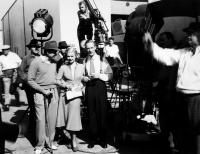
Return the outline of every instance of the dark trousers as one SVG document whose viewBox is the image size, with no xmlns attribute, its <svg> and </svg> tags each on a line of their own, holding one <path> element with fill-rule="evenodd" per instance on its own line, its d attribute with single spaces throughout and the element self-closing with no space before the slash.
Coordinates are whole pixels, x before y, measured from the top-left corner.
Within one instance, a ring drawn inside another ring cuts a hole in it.
<svg viewBox="0 0 200 154">
<path fill-rule="evenodd" d="M 175 127 L 175 123 L 176 123 L 175 119 L 177 110 L 176 106 L 175 102 L 176 104 L 175 93 L 176 95 L 175 89 L 173 90 L 162 89 L 158 95 L 159 114 L 159 120 L 161 132 L 161 141 L 160 143 L 162 147 L 161 149 L 163 150 L 164 149 L 168 150 L 170 149 L 170 145 L 169 138 L 171 132 L 173 136 L 173 141 L 176 148 L 177 142 L 176 138 L 177 136 L 177 131 Z"/>
<path fill-rule="evenodd" d="M 78 28 L 77 35 L 78 33 L 78 37 L 80 48 L 80 55 L 83 59 L 84 58 L 87 56 L 87 51 L 83 48 L 81 47 L 81 43 L 84 39 L 85 41 L 85 35 L 87 38 L 87 40 L 91 40 L 93 36 L 93 32 L 92 28 L 86 28 L 88 29 L 84 28 Z"/>
<path fill-rule="evenodd" d="M 36 115 L 35 110 L 34 95 L 34 89 L 33 89 L 26 83 L 25 82 L 23 86 L 27 96 L 27 99 L 30 111 L 29 118 L 29 128 L 31 128 L 31 129 L 35 130 L 36 122 Z"/>
<path fill-rule="evenodd" d="M 5 152 L 5 140 L 12 141 L 10 142 L 15 142 L 17 139 L 19 132 L 19 126 L 16 124 L 7 123 L 2 121 L 1 112 L 1 108 L 0 110 L 0 154 L 6 153 Z"/>
<path fill-rule="evenodd" d="M 90 138 L 91 142 L 96 140 L 99 137 L 101 141 L 106 141 L 106 129 L 107 123 L 106 125 L 107 106 L 107 91 L 105 82 L 102 81 L 98 79 L 97 80 L 91 81 L 87 83 L 86 88 L 86 97 L 85 97 L 87 105 L 88 105 L 89 127 Z"/>
<path fill-rule="evenodd" d="M 184 94 L 178 93 L 177 96 L 177 100 L 179 103 L 179 110 L 176 111 L 179 113 L 177 121 L 179 132 L 179 137 L 180 153 L 183 154 L 199 154 L 200 152 L 200 94 Z"/>
<path fill-rule="evenodd" d="M 5 148 L 5 138 L 1 133 L 0 141 L 0 154 L 3 154 L 5 151 L 4 152 Z M 2 121 L 1 112 L 1 108 L 0 111 L 0 130 L 2 133 L 3 128 L 2 125 L 3 125 Z M 1 85 L 0 84 L 0 86 L 1 86 Z"/>
<path fill-rule="evenodd" d="M 80 42 L 85 39 L 85 35 L 89 41 L 90 40 L 91 40 L 93 35 L 93 31 L 92 28 L 86 28 L 88 29 L 84 28 L 78 28 L 78 38 L 79 42 Z"/>
</svg>

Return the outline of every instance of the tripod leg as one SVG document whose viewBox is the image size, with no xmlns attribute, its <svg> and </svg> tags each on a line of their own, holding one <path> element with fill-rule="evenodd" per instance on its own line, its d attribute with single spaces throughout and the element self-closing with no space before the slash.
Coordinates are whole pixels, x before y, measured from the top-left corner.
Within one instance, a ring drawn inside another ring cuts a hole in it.
<svg viewBox="0 0 200 154">
<path fill-rule="evenodd" d="M 111 81 L 109 84 L 110 84 L 111 90 L 112 91 L 110 99 L 110 103 L 112 104 L 112 100 L 114 100 L 114 95 L 116 88 L 116 84 Z M 116 101 L 114 101 L 115 105 L 114 108 L 116 108 Z"/>
</svg>

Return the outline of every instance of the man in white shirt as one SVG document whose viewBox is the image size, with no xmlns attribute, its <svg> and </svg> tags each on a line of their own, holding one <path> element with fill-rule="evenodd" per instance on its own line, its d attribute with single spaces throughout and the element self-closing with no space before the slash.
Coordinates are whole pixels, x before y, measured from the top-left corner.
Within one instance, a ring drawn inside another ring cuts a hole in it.
<svg viewBox="0 0 200 154">
<path fill-rule="evenodd" d="M 199 154 L 200 150 L 200 66 L 200 23 L 191 23 L 188 28 L 184 29 L 188 36 L 188 41 L 191 47 L 191 48 L 178 49 L 178 50 L 174 49 L 162 48 L 152 41 L 151 35 L 148 33 L 146 33 L 143 39 L 145 44 L 145 48 L 150 52 L 155 59 L 165 65 L 170 66 L 174 64 L 178 64 L 177 81 L 176 83 L 177 99 L 178 106 L 177 111 L 178 112 L 177 117 L 177 124 L 179 132 L 180 140 L 179 138 L 180 153 L 187 154 Z"/>
<path fill-rule="evenodd" d="M 107 146 L 106 139 L 106 127 L 107 95 L 107 90 L 105 82 L 110 80 L 112 76 L 112 70 L 105 58 L 101 59 L 99 55 L 96 52 L 96 48 L 95 43 L 91 40 L 87 40 L 85 45 L 88 53 L 88 57 L 86 58 L 85 65 L 85 75 L 82 80 L 87 83 L 86 84 L 85 95 L 85 100 L 87 104 L 89 116 L 89 130 L 90 140 L 88 146 L 88 148 L 93 148 L 96 142 L 98 137 L 100 138 L 100 145 L 104 148 L 108 147 Z"/>
<path fill-rule="evenodd" d="M 10 87 L 13 82 L 14 76 L 15 78 L 17 74 L 17 70 L 16 70 L 20 65 L 22 60 L 20 58 L 16 53 L 10 51 L 10 46 L 8 45 L 2 45 L 1 47 L 0 45 L 0 50 L 2 50 L 2 55 L 0 57 L 0 66 L 3 73 L 3 78 L 4 90 L 4 94 L 5 100 L 4 105 L 3 107 L 4 111 L 9 111 L 9 105 L 11 100 Z"/>
<path fill-rule="evenodd" d="M 110 62 L 110 66 L 111 65 L 123 64 L 123 63 L 119 54 L 119 50 L 118 46 L 114 44 L 114 39 L 115 38 L 111 37 L 109 39 L 108 45 L 105 46 L 105 56 L 109 58 L 110 58 L 111 61 L 108 62 Z M 111 62 L 112 61 L 114 62 Z"/>
</svg>

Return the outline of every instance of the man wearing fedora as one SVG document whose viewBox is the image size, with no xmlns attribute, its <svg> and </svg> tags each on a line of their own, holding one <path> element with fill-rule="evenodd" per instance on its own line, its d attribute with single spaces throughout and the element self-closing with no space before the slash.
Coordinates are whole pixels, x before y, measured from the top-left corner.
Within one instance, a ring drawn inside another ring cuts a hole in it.
<svg viewBox="0 0 200 154">
<path fill-rule="evenodd" d="M 59 48 L 61 52 L 59 52 L 63 55 L 62 56 L 65 54 L 66 50 L 69 46 L 70 45 L 67 45 L 66 41 L 60 41 L 58 44 L 58 48 Z"/>
<path fill-rule="evenodd" d="M 70 46 L 68 45 L 67 45 L 66 41 L 60 41 L 58 44 L 58 49 L 59 47 L 60 51 L 58 54 L 60 57 L 59 61 L 57 63 L 57 72 L 61 66 L 64 62 L 63 57 L 66 51 L 66 49 Z"/>
<path fill-rule="evenodd" d="M 22 89 L 23 88 L 25 90 L 27 97 L 28 95 L 27 99 L 30 110 L 29 119 L 29 126 L 30 130 L 35 130 L 35 114 L 34 99 L 33 94 L 34 96 L 34 90 L 29 86 L 28 81 L 28 70 L 31 63 L 35 58 L 40 56 L 39 46 L 40 48 L 40 46 L 37 40 L 33 39 L 32 39 L 29 44 L 26 45 L 26 46 L 30 51 L 30 53 L 23 58 L 21 65 L 19 69 L 19 74 L 18 74 L 20 79 L 21 85 L 20 83 Z"/>
<path fill-rule="evenodd" d="M 10 91 L 11 85 L 13 82 L 14 76 L 16 76 L 17 72 L 17 68 L 20 66 L 21 62 L 21 60 L 19 56 L 15 53 L 10 51 L 10 46 L 8 45 L 2 45 L 1 47 L 0 45 L 0 49 L 2 53 L 2 55 L 0 57 L 0 66 L 3 73 L 3 79 L 2 77 L 4 88 L 4 94 L 5 100 L 3 108 L 4 111 L 9 111 L 9 107 L 11 100 L 11 96 Z"/>
<path fill-rule="evenodd" d="M 178 64 L 176 87 L 177 95 L 176 93 L 177 100 L 175 105 L 177 112 L 176 119 L 177 117 L 177 129 L 179 134 L 178 143 L 179 149 L 181 154 L 200 154 L 200 66 L 200 23 L 196 22 L 197 23 L 191 23 L 188 27 L 182 30 L 188 35 L 188 41 L 190 48 L 177 49 L 160 48 L 157 44 L 153 42 L 150 34 L 146 32 L 143 38 L 145 49 L 159 62 L 165 65 L 170 66 L 175 65 L 173 64 Z"/>
<path fill-rule="evenodd" d="M 56 57 L 58 51 L 57 42 L 55 41 L 49 41 L 45 43 L 44 48 L 44 55 L 42 55 L 34 59 L 31 63 L 28 72 L 28 82 L 31 87 L 35 90 L 34 97 L 35 106 L 36 114 L 36 142 L 35 152 L 36 154 L 40 154 L 45 145 L 45 144 L 53 150 L 57 150 L 57 147 L 53 142 L 55 134 L 56 122 L 57 117 L 58 99 L 58 95 L 56 83 L 56 70 L 55 55 Z"/>
</svg>

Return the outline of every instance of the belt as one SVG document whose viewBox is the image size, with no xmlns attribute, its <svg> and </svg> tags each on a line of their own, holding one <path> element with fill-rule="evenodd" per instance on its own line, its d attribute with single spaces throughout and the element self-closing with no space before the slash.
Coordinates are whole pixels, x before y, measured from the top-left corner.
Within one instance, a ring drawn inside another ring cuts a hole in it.
<svg viewBox="0 0 200 154">
<path fill-rule="evenodd" d="M 105 82 L 99 79 L 90 79 L 92 80 L 88 81 L 86 85 L 92 86 L 95 85 L 98 81 Z"/>
</svg>

